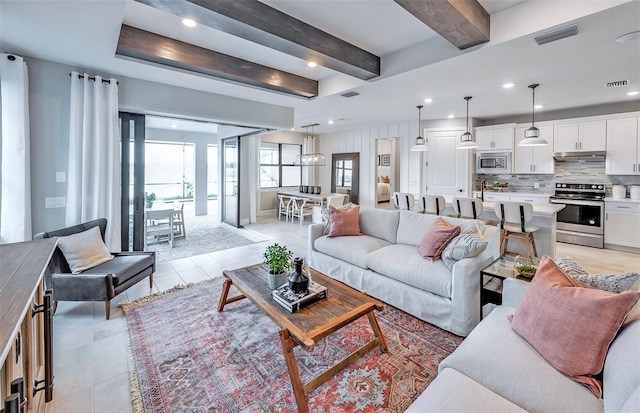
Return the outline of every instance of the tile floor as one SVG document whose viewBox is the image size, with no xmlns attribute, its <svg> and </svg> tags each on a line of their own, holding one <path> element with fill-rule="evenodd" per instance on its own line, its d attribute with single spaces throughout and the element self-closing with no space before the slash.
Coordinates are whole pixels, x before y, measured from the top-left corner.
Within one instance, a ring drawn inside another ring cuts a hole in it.
<svg viewBox="0 0 640 413">
<path fill-rule="evenodd" d="M 104 303 L 60 302 L 54 320 L 54 361 L 55 381 L 54 400 L 46 405 L 47 413 L 124 413 L 133 411 L 130 399 L 127 347 L 128 335 L 122 311 L 117 304 L 149 294 L 149 284 L 144 280 L 117 297 L 112 304 L 112 312 L 110 321 L 105 320 Z M 274 241 L 287 245 L 298 256 L 306 256 L 308 221 L 303 224 L 280 221 L 273 218 L 260 218 L 257 223 L 247 226 L 250 231 L 256 231 L 274 239 L 236 248 L 162 263 L 157 266 L 152 292 L 159 292 L 180 284 L 184 284 L 221 276 L 223 269 L 234 268 L 260 263 L 265 246 Z M 598 272 L 640 271 L 640 254 L 634 254 L 562 244 L 557 245 L 557 257 L 571 256 L 588 270 Z"/>
</svg>

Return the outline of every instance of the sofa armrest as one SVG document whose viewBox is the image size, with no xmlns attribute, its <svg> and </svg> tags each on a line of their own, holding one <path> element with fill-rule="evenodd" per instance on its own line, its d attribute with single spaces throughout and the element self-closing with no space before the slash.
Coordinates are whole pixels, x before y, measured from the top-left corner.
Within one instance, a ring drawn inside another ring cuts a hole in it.
<svg viewBox="0 0 640 413">
<path fill-rule="evenodd" d="M 322 236 L 323 228 L 323 224 L 311 224 L 308 228 L 308 255 L 310 256 L 313 250 L 315 252 L 314 244 L 316 239 Z"/>
<path fill-rule="evenodd" d="M 55 273 L 51 274 L 53 294 L 53 299 L 57 301 L 105 301 L 114 294 L 109 292 L 114 290 L 112 274 L 92 274 L 84 273 L 76 275 L 68 273 Z"/>
<path fill-rule="evenodd" d="M 503 299 L 502 304 L 510 307 L 517 308 L 519 304 L 530 283 L 522 280 L 511 278 L 506 278 L 503 283 Z"/>
</svg>

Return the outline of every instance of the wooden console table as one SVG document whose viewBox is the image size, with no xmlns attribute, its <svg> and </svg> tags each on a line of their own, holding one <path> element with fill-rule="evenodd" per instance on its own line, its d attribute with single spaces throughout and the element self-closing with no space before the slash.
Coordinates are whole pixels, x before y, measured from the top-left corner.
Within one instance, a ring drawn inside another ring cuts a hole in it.
<svg viewBox="0 0 640 413">
<path fill-rule="evenodd" d="M 50 294 L 46 294 L 44 287 L 44 273 L 57 244 L 57 238 L 0 245 L 0 409 L 5 407 L 6 400 L 10 399 L 10 403 L 16 403 L 15 393 L 17 388 L 23 388 L 23 395 L 18 402 L 26 404 L 23 411 L 37 412 L 44 411 L 44 402 L 52 400 L 53 384 L 52 345 L 53 336 L 52 325 L 53 308 Z"/>
</svg>

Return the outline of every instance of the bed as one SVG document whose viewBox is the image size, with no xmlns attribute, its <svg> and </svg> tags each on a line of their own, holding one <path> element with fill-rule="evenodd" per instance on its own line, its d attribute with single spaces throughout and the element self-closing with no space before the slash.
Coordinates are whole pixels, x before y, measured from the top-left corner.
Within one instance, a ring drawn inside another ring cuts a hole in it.
<svg viewBox="0 0 640 413">
<path fill-rule="evenodd" d="M 390 185 L 388 176 L 379 176 L 377 185 L 376 196 L 377 203 L 386 202 L 390 201 Z"/>
</svg>

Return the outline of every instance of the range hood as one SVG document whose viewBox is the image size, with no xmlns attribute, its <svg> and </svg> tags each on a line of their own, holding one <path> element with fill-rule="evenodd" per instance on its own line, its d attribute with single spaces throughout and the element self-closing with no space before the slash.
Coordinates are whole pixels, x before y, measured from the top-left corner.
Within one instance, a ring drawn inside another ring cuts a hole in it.
<svg viewBox="0 0 640 413">
<path fill-rule="evenodd" d="M 557 152 L 553 154 L 554 159 L 561 162 L 566 161 L 601 161 L 605 160 L 606 151 L 584 151 L 582 152 Z"/>
</svg>

